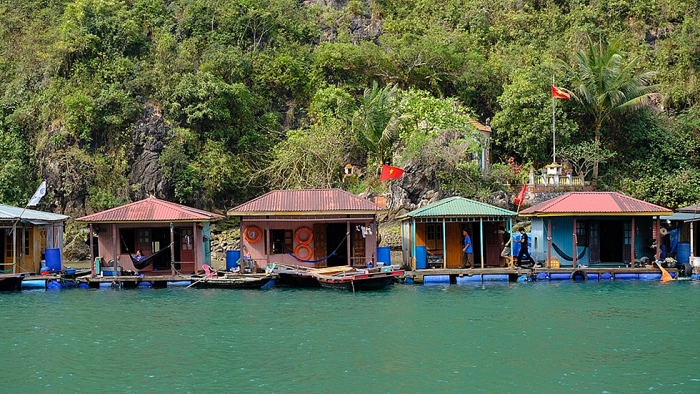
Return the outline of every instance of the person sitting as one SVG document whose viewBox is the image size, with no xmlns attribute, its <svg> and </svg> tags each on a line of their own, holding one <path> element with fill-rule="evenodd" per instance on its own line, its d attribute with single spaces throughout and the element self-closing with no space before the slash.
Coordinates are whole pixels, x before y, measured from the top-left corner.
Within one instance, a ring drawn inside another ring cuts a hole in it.
<svg viewBox="0 0 700 394">
<path fill-rule="evenodd" d="M 135 255 L 133 258 L 134 262 L 140 262 L 146 259 L 146 258 L 142 253 L 140 249 L 138 250 L 137 250 Z"/>
</svg>

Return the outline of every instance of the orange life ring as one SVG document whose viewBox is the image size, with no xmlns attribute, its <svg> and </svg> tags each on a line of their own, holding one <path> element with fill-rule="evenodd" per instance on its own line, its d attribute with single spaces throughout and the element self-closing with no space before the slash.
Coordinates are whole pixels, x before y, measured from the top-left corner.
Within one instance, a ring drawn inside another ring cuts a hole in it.
<svg viewBox="0 0 700 394">
<path fill-rule="evenodd" d="M 245 229 L 244 234 L 244 239 L 249 243 L 253 244 L 257 243 L 261 240 L 262 236 L 262 230 L 257 226 L 249 226 Z"/>
<path fill-rule="evenodd" d="M 295 255 L 297 259 L 304 260 L 308 260 L 312 258 L 313 256 L 312 250 L 308 244 L 298 244 L 294 251 L 294 255 Z M 304 257 L 300 256 L 301 249 L 306 251 L 305 255 L 307 255 Z"/>
<path fill-rule="evenodd" d="M 313 238 L 313 234 L 312 230 L 308 227 L 304 226 L 301 226 L 295 230 L 295 239 L 299 244 L 308 245 L 311 241 Z M 305 239 L 301 239 L 303 234 Z"/>
</svg>

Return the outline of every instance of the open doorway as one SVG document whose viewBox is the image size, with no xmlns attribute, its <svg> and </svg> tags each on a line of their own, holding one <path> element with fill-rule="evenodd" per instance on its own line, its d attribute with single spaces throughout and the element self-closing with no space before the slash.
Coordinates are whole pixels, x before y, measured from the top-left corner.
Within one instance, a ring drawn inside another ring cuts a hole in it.
<svg viewBox="0 0 700 394">
<path fill-rule="evenodd" d="M 326 249 L 329 253 L 335 250 L 335 254 L 327 259 L 327 267 L 348 265 L 347 246 L 348 241 L 346 236 L 347 226 L 345 223 L 331 223 L 326 226 Z"/>
</svg>

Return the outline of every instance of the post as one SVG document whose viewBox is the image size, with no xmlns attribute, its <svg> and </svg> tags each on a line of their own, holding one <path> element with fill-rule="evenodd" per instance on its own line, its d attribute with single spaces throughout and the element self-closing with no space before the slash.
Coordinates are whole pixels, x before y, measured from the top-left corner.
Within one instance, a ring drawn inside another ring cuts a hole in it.
<svg viewBox="0 0 700 394">
<path fill-rule="evenodd" d="M 480 217 L 480 251 L 481 269 L 484 269 L 484 240 L 483 221 L 483 217 Z"/>
<path fill-rule="evenodd" d="M 94 277 L 96 275 L 95 268 L 95 264 L 94 260 L 96 256 L 94 256 L 93 233 L 93 226 L 91 222 L 89 225 L 89 238 L 90 256 L 92 276 Z"/>
<path fill-rule="evenodd" d="M 635 231 L 636 227 L 635 218 L 634 215 L 631 220 L 631 250 L 630 257 L 631 255 L 631 267 L 634 268 L 635 266 Z"/>
<path fill-rule="evenodd" d="M 170 239 L 171 245 L 170 249 L 171 263 L 171 273 L 173 276 L 175 275 L 174 258 L 175 260 L 174 241 L 174 225 L 171 221 L 170 226 Z"/>
<path fill-rule="evenodd" d="M 578 254 L 577 247 L 577 240 L 576 236 L 577 226 L 577 221 L 575 216 L 573 219 L 573 230 L 572 234 L 573 248 L 573 258 L 572 267 L 575 268 L 577 267 L 577 252 Z"/>
<path fill-rule="evenodd" d="M 553 240 L 552 235 L 552 227 L 551 218 L 548 218 L 547 239 L 548 243 L 547 244 L 547 267 L 551 269 L 551 249 Z"/>
</svg>

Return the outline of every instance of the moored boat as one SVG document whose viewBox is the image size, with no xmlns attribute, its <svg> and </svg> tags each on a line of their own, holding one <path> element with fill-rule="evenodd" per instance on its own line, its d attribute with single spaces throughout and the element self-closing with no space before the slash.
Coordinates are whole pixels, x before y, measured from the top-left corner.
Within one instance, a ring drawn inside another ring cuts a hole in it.
<svg viewBox="0 0 700 394">
<path fill-rule="evenodd" d="M 271 271 L 279 277 L 276 281 L 276 285 L 283 287 L 294 287 L 299 288 L 320 287 L 319 283 L 313 275 L 314 269 L 312 268 L 297 266 L 278 265 Z"/>
<path fill-rule="evenodd" d="M 205 276 L 194 280 L 190 286 L 198 288 L 211 288 L 234 289 L 259 289 L 266 285 L 276 277 L 276 275 L 264 274 L 243 274 L 239 275 L 227 275 L 224 277 L 216 277 L 210 278 Z"/>
<path fill-rule="evenodd" d="M 325 288 L 337 289 L 351 291 L 368 291 L 384 289 L 394 284 L 405 272 L 404 270 L 396 269 L 389 267 L 359 270 L 350 267 L 346 267 L 341 272 L 326 274 L 320 270 L 311 273 L 321 286 Z"/>
<path fill-rule="evenodd" d="M 21 290 L 22 285 L 23 275 L 19 274 L 0 274 L 0 291 L 16 291 Z"/>
</svg>

